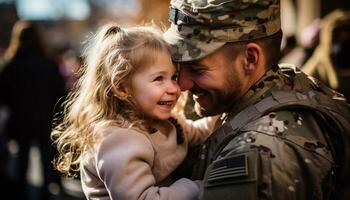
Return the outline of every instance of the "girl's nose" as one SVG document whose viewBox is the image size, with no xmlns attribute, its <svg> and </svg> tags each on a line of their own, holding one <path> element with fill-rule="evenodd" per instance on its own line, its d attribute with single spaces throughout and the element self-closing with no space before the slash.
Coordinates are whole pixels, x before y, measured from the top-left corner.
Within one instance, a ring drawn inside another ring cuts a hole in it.
<svg viewBox="0 0 350 200">
<path fill-rule="evenodd" d="M 167 88 L 167 93 L 172 94 L 176 94 L 180 92 L 179 84 L 177 82 L 173 81 L 172 80 Z"/>
</svg>

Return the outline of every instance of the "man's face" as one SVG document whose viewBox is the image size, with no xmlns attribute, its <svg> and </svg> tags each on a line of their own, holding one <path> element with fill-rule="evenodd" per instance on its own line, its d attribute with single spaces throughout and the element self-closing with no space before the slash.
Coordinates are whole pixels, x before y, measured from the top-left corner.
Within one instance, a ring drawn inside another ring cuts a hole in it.
<svg viewBox="0 0 350 200">
<path fill-rule="evenodd" d="M 195 103 L 195 109 L 198 115 L 207 116 L 219 114 L 228 111 L 228 110 L 240 95 L 241 91 L 242 80 L 241 76 L 242 72 L 239 66 L 241 64 L 239 56 L 227 58 L 226 54 L 220 50 L 196 62 L 186 63 L 182 63 L 179 75 L 179 84 L 182 91 L 189 90 L 193 95 Z"/>
</svg>

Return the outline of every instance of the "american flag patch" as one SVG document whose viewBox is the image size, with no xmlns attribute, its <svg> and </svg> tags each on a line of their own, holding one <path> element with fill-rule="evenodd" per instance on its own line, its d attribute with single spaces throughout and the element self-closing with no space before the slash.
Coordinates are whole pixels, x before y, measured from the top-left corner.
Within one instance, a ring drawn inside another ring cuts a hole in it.
<svg viewBox="0 0 350 200">
<path fill-rule="evenodd" d="M 208 181 L 210 182 L 218 180 L 237 177 L 246 176 L 248 175 L 248 166 L 247 157 L 244 153 L 243 155 L 239 155 L 222 159 L 213 163 L 213 167 L 210 171 L 208 177 Z"/>
</svg>

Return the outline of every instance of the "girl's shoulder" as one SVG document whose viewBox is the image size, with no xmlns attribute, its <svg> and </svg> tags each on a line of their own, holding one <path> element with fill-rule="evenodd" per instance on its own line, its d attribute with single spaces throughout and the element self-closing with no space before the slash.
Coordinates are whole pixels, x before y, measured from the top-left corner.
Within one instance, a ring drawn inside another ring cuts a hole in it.
<svg viewBox="0 0 350 200">
<path fill-rule="evenodd" d="M 143 149 L 143 151 L 153 152 L 153 147 L 151 142 L 147 136 L 140 130 L 132 128 L 123 128 L 114 126 L 106 129 L 100 142 L 96 149 L 98 154 L 100 153 L 113 152 L 117 151 L 118 152 L 118 149 L 123 150 L 119 152 L 129 152 L 129 153 Z"/>
<path fill-rule="evenodd" d="M 133 140 L 143 140 L 147 139 L 146 134 L 145 132 L 139 129 L 135 128 L 127 128 L 115 126 L 111 126 L 111 127 L 106 128 L 103 134 L 102 142 L 103 141 L 105 141 L 119 139 L 124 139 L 122 138 Z"/>
</svg>

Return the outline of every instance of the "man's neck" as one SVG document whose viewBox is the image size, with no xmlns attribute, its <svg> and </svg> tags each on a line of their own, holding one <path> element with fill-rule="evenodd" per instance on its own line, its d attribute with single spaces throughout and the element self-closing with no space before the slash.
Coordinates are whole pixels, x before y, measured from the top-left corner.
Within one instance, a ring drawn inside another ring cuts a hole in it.
<svg viewBox="0 0 350 200">
<path fill-rule="evenodd" d="M 267 80 L 266 82 L 265 78 L 270 76 L 275 73 L 278 69 L 272 68 L 263 68 L 268 70 L 264 71 L 266 70 L 261 71 L 255 75 L 248 87 L 240 97 L 236 100 L 234 102 L 227 112 L 226 118 L 234 116 L 236 114 L 246 107 L 254 103 L 258 99 L 264 95 L 270 90 L 274 87 L 275 83 L 273 81 Z"/>
</svg>

